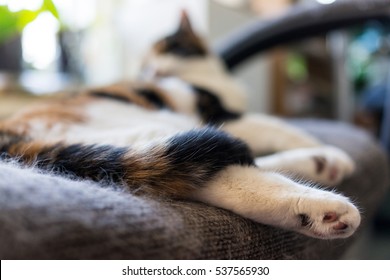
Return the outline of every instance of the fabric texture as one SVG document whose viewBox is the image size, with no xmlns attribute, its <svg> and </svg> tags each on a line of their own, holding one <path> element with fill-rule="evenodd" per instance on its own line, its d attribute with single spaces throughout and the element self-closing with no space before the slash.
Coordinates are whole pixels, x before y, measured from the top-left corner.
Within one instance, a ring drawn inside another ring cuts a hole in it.
<svg viewBox="0 0 390 280">
<path fill-rule="evenodd" d="M 149 198 L 137 197 L 114 186 L 104 186 L 91 182 L 77 182 L 54 176 L 40 173 L 31 169 L 24 169 L 9 163 L 0 163 L 0 259 L 337 259 L 359 237 L 359 233 L 369 224 L 389 184 L 388 179 L 389 168 L 385 154 L 374 140 L 361 130 L 346 124 L 314 120 L 292 122 L 322 139 L 326 143 L 335 145 L 345 150 L 357 163 L 357 173 L 341 184 L 338 190 L 352 198 L 363 211 L 362 225 L 356 234 L 345 240 L 324 241 L 311 238 L 295 233 L 252 222 L 227 211 L 199 203 L 186 201 L 154 200 Z"/>
</svg>

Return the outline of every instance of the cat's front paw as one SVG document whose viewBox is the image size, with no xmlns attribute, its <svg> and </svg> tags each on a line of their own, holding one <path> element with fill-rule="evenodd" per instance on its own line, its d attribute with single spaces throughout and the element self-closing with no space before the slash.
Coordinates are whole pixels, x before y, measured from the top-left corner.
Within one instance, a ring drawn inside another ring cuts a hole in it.
<svg viewBox="0 0 390 280">
<path fill-rule="evenodd" d="M 359 225 L 361 220 L 360 214 L 357 208 L 346 198 L 342 196 L 334 194 L 319 198 L 304 198 L 299 203 L 299 212 L 296 217 L 298 221 L 298 227 L 296 231 L 312 237 L 323 239 L 328 239 L 345 238 L 350 236 L 355 232 Z"/>
</svg>

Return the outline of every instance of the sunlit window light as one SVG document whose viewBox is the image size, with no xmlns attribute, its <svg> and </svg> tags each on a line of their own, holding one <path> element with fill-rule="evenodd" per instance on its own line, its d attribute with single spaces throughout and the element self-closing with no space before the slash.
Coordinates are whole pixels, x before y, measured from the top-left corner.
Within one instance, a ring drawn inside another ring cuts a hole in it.
<svg viewBox="0 0 390 280">
<path fill-rule="evenodd" d="M 16 12 L 24 9 L 27 10 L 36 10 L 40 8 L 42 6 L 43 0 L 9 0 L 3 2 L 7 2 L 9 10 L 13 12 Z"/>
<path fill-rule="evenodd" d="M 22 41 L 23 57 L 24 61 L 30 64 L 35 68 L 43 70 L 43 69 L 47 69 L 53 64 L 56 59 L 57 55 L 57 47 L 56 34 L 59 29 L 59 23 L 50 13 L 46 12 L 39 15 L 36 20 L 27 25 L 23 32 L 22 37 Z"/>
<path fill-rule="evenodd" d="M 92 23 L 96 16 L 96 0 L 65 0 L 67 1 L 61 0 L 53 0 L 53 2 L 56 6 L 58 10 L 61 15 L 61 20 L 71 29 L 83 29 L 87 27 Z"/>
<path fill-rule="evenodd" d="M 331 4 L 335 2 L 337 0 L 316 0 L 318 3 L 323 4 Z"/>
</svg>

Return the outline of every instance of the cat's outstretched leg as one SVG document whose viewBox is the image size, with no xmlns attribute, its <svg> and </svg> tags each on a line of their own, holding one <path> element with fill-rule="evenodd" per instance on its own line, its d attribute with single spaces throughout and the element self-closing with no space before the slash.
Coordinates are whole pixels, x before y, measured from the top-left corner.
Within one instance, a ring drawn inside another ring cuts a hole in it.
<svg viewBox="0 0 390 280">
<path fill-rule="evenodd" d="M 360 223 L 360 214 L 356 207 L 344 196 L 327 191 L 321 190 L 297 183 L 281 175 L 261 169 L 255 166 L 248 147 L 242 142 L 222 132 L 211 129 L 201 129 L 176 135 L 167 142 L 164 159 L 171 163 L 174 173 L 168 172 L 160 179 L 169 178 L 176 174 L 176 179 L 169 184 L 178 184 L 182 180 L 183 186 L 192 186 L 184 195 L 188 198 L 195 199 L 219 207 L 226 209 L 255 221 L 299 232 L 309 236 L 326 239 L 343 238 L 350 236 L 356 229 Z"/>
<path fill-rule="evenodd" d="M 353 234 L 360 223 L 360 214 L 356 207 L 344 196 L 334 193 L 299 184 L 279 174 L 263 171 L 255 167 L 235 166 L 229 166 L 218 174 L 207 186 L 199 189 L 194 194 L 194 198 L 203 202 L 229 210 L 240 215 L 258 222 L 291 230 L 316 238 L 327 239 L 346 238 Z"/>
<path fill-rule="evenodd" d="M 243 140 L 247 143 L 255 154 L 263 154 L 276 153 L 270 156 L 256 158 L 256 164 L 261 167 L 268 170 L 281 171 L 297 176 L 300 178 L 314 181 L 326 185 L 335 185 L 353 173 L 355 165 L 352 159 L 343 151 L 336 147 L 324 146 L 321 142 L 305 132 L 282 121 L 274 117 L 266 116 L 258 114 L 247 114 L 236 120 L 225 123 L 222 127 L 222 129 Z"/>
</svg>

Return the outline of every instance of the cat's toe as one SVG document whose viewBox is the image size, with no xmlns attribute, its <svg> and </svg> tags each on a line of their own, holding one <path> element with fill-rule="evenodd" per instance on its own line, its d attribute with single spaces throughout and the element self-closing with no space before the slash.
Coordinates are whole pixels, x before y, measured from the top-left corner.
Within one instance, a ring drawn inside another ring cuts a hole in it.
<svg viewBox="0 0 390 280">
<path fill-rule="evenodd" d="M 359 211 L 353 204 L 343 197 L 341 197 L 332 200 L 328 199 L 317 201 L 312 201 L 313 206 L 311 210 L 307 209 L 307 213 L 298 215 L 301 228 L 297 231 L 309 236 L 322 239 L 328 239 L 345 238 L 350 236 L 355 232 L 359 225 L 361 220 Z"/>
</svg>

